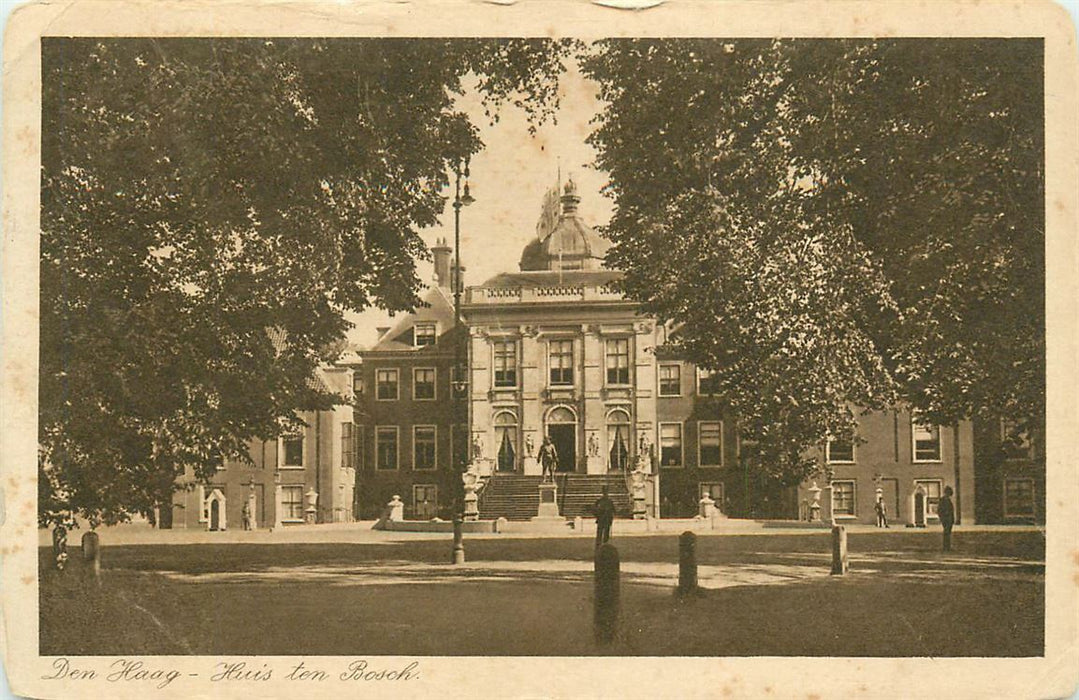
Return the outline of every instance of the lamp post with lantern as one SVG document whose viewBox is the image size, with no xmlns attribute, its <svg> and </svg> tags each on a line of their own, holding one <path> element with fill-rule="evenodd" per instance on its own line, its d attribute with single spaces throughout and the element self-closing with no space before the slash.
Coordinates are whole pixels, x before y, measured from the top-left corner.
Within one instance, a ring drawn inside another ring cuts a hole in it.
<svg viewBox="0 0 1079 700">
<path fill-rule="evenodd" d="M 471 442 L 468 430 L 467 404 L 462 411 L 461 403 L 467 400 L 468 383 L 468 372 L 466 364 L 467 350 L 465 346 L 469 338 L 468 332 L 463 326 L 461 312 L 461 297 L 462 291 L 460 225 L 461 209 L 475 201 L 471 194 L 468 180 L 469 174 L 469 161 L 467 157 L 455 166 L 455 192 L 452 204 L 454 211 L 454 267 L 451 277 L 453 283 L 454 319 L 457 336 L 454 346 L 454 362 L 451 381 L 454 404 L 452 414 L 453 424 L 465 426 L 465 436 L 464 463 L 456 465 L 458 472 L 463 475 L 468 461 L 467 457 Z M 458 501 L 458 511 L 463 510 L 464 498 L 462 483 Z"/>
</svg>

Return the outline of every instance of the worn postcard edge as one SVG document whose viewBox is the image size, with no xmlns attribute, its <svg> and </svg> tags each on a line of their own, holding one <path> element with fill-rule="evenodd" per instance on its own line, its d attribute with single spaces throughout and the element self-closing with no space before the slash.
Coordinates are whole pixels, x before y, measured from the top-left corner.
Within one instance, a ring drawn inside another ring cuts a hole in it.
<svg viewBox="0 0 1079 700">
<path fill-rule="evenodd" d="M 954 698 L 1005 697 L 1062 697 L 1074 692 L 1079 675 L 1076 628 L 1079 578 L 1076 384 L 1077 196 L 1077 64 L 1074 28 L 1066 11 L 1049 1 L 1031 2 L 669 2 L 644 10 L 615 9 L 581 1 L 499 3 L 487 2 L 62 2 L 25 5 L 14 12 L 6 29 L 3 62 L 3 373 L 0 391 L 0 485 L 6 519 L 2 526 L 3 659 L 13 692 L 34 698 L 77 697 L 105 692 L 74 682 L 42 681 L 53 658 L 38 656 L 36 481 L 38 218 L 40 103 L 40 37 L 81 35 L 246 36 L 622 36 L 989 36 L 1044 37 L 1046 81 L 1047 333 L 1048 351 L 1046 657 L 1023 659 L 644 658 L 420 657 L 424 673 L 417 681 L 392 685 L 398 697 L 489 695 L 511 697 L 702 697 L 724 696 L 899 697 L 932 692 Z M 192 696 L 292 696 L 299 690 L 277 679 L 257 687 L 183 683 L 159 691 L 143 686 L 106 688 L 110 698 L 142 697 L 150 693 Z M 216 657 L 152 657 L 181 671 L 205 671 Z M 301 689 L 310 698 L 341 694 L 347 685 Z M 311 664 L 340 662 L 336 657 L 310 657 Z M 109 661 L 112 657 L 80 657 L 80 662 Z M 266 657 L 281 669 L 290 658 Z M 791 620 L 791 624 L 813 624 L 813 620 Z M 401 656 L 385 662 L 416 660 Z"/>
</svg>

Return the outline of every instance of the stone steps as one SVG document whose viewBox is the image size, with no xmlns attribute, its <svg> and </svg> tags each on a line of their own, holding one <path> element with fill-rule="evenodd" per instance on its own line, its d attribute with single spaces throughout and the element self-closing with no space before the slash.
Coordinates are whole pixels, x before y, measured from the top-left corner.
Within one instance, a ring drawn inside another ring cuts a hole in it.
<svg viewBox="0 0 1079 700">
<path fill-rule="evenodd" d="M 601 475 L 563 474 L 556 477 L 555 482 L 558 488 L 558 502 L 561 515 L 568 519 L 577 517 L 594 518 L 593 505 L 601 497 L 603 486 L 607 486 L 618 517 L 630 517 L 632 513 L 632 499 L 626 487 L 625 480 L 622 474 Z M 508 520 L 523 521 L 529 520 L 537 515 L 539 504 L 538 488 L 542 477 L 511 474 L 494 474 L 481 496 L 479 507 L 481 519 L 496 519 L 502 516 Z"/>
</svg>

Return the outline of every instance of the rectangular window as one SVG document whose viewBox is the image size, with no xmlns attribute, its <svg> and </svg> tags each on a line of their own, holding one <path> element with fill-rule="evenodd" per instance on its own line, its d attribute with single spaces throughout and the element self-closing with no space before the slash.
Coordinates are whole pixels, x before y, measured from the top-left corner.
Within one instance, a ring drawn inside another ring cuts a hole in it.
<svg viewBox="0 0 1079 700">
<path fill-rule="evenodd" d="M 719 393 L 718 375 L 712 371 L 698 368 L 697 371 L 697 394 L 703 396 L 713 396 Z"/>
<path fill-rule="evenodd" d="M 573 362 L 573 340 L 555 340 L 548 343 L 549 355 L 550 385 L 573 385 L 574 381 Z"/>
<path fill-rule="evenodd" d="M 380 470 L 396 470 L 398 466 L 398 428 L 394 426 L 382 426 L 376 428 L 376 451 L 377 457 L 376 468 Z"/>
<path fill-rule="evenodd" d="M 282 521 L 303 522 L 303 485 L 286 485 L 281 487 Z"/>
<path fill-rule="evenodd" d="M 855 459 L 854 442 L 850 440 L 833 439 L 826 442 L 826 461 L 829 463 L 854 463 Z"/>
<path fill-rule="evenodd" d="M 350 422 L 344 422 L 341 426 L 341 467 L 346 469 L 353 468 L 354 464 L 353 424 Z"/>
<path fill-rule="evenodd" d="M 843 516 L 852 517 L 856 516 L 856 499 L 855 482 L 851 480 L 832 481 L 832 500 L 833 514 L 836 516 Z"/>
<path fill-rule="evenodd" d="M 1035 518 L 1034 480 L 1027 478 L 1007 478 L 1004 483 L 1004 516 L 1010 518 Z"/>
<path fill-rule="evenodd" d="M 920 486 L 924 492 L 926 497 L 926 513 L 927 517 L 937 517 L 939 501 L 942 493 L 942 482 L 939 480 L 916 480 L 915 483 L 916 488 Z"/>
<path fill-rule="evenodd" d="M 915 462 L 941 462 L 941 448 L 939 427 L 917 423 L 916 419 L 912 424 L 913 454 Z"/>
<path fill-rule="evenodd" d="M 364 382 L 362 372 L 355 369 L 352 379 L 353 392 L 356 397 L 361 397 L 364 393 Z"/>
<path fill-rule="evenodd" d="M 436 324 L 430 323 L 419 323 L 414 326 L 414 343 L 415 347 L 420 347 L 436 344 Z"/>
<path fill-rule="evenodd" d="M 721 482 L 699 482 L 699 497 L 702 498 L 707 494 L 715 503 L 715 507 L 721 511 L 724 511 L 725 505 L 724 484 Z"/>
<path fill-rule="evenodd" d="M 606 341 L 606 384 L 611 385 L 629 385 L 629 339 L 611 339 Z"/>
<path fill-rule="evenodd" d="M 494 345 L 494 377 L 495 387 L 507 387 L 511 388 L 517 386 L 517 346 L 516 341 L 496 341 Z"/>
<path fill-rule="evenodd" d="M 1001 442 L 1006 460 L 1024 460 L 1034 458 L 1028 432 L 1020 429 L 1016 423 L 1007 419 L 1001 419 Z"/>
<path fill-rule="evenodd" d="M 304 467 L 303 454 L 303 438 L 300 434 L 281 437 L 281 459 L 280 468 L 285 469 L 301 469 Z"/>
<path fill-rule="evenodd" d="M 376 400 L 398 400 L 398 369 L 380 369 L 375 372 L 376 378 Z"/>
<path fill-rule="evenodd" d="M 436 397 L 436 370 L 433 368 L 417 368 L 413 370 L 413 400 L 434 400 Z"/>
<path fill-rule="evenodd" d="M 722 422 L 698 422 L 699 453 L 699 466 L 720 466 L 722 462 Z"/>
<path fill-rule="evenodd" d="M 413 469 L 424 470 L 434 469 L 436 465 L 436 426 L 414 426 L 413 433 Z"/>
<path fill-rule="evenodd" d="M 437 485 L 429 484 L 415 484 L 413 487 L 413 509 L 415 518 L 419 520 L 429 520 L 436 517 L 438 505 Z"/>
<path fill-rule="evenodd" d="M 661 423 L 659 427 L 660 433 L 660 445 L 661 451 L 660 455 L 661 467 L 675 467 L 682 466 L 682 425 L 677 423 Z"/>
<path fill-rule="evenodd" d="M 659 365 L 659 396 L 681 396 L 680 371 L 680 365 L 675 364 Z"/>
</svg>

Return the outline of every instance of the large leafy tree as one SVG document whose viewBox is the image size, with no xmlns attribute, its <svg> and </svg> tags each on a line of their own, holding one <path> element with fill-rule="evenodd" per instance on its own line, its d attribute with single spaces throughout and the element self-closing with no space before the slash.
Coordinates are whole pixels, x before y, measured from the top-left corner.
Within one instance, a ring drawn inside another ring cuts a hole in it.
<svg viewBox="0 0 1079 700">
<path fill-rule="evenodd" d="M 541 120 L 553 111 L 566 45 L 543 40 L 276 40 L 46 39 L 43 43 L 40 436 L 40 521 L 63 521 L 76 514 L 109 523 L 167 500 L 186 465 L 205 479 L 224 458 L 245 458 L 248 440 L 275 436 L 302 411 L 328 406 L 335 398 L 311 379 L 319 362 L 328 360 L 348 325 L 342 313 L 375 305 L 394 311 L 418 304 L 415 258 L 428 254 L 417 230 L 435 223 L 443 211 L 447 172 L 481 147 L 474 127 L 453 101 L 464 80 L 474 80 L 492 112 L 511 99 Z"/>
<path fill-rule="evenodd" d="M 806 451 L 831 436 L 851 435 L 856 429 L 856 412 L 906 400 L 930 421 L 948 425 L 981 411 L 1009 414 L 1029 426 L 1037 426 L 1044 403 L 1044 244 L 1041 45 L 1033 40 L 613 40 L 599 43 L 585 60 L 585 72 L 600 83 L 607 106 L 592 137 L 618 206 L 607 232 L 614 242 L 608 262 L 626 271 L 625 289 L 651 312 L 678 325 L 674 343 L 688 358 L 717 371 L 723 396 L 742 422 L 743 437 L 757 441 L 765 468 L 787 481 L 800 479 L 813 468 Z"/>
</svg>

